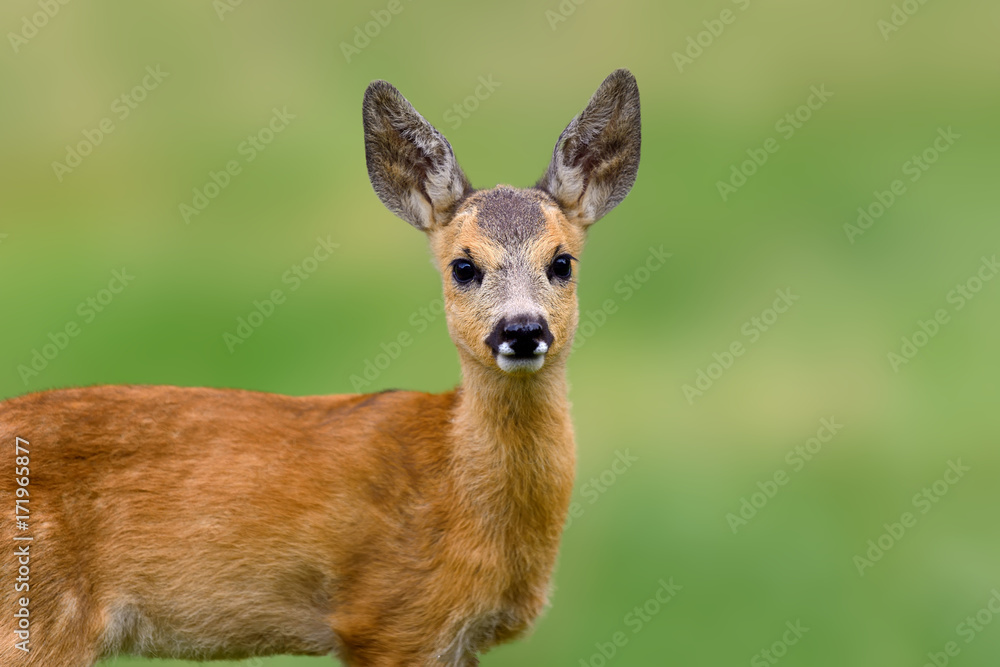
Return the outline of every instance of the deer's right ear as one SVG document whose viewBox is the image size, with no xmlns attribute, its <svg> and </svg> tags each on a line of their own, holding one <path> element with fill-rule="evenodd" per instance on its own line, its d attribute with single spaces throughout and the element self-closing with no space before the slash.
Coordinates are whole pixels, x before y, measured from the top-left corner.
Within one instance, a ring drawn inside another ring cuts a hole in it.
<svg viewBox="0 0 1000 667">
<path fill-rule="evenodd" d="M 459 202 L 473 190 L 455 158 L 451 146 L 441 133 L 422 117 L 394 86 L 384 81 L 375 81 L 368 86 L 363 99 L 363 118 L 367 167 L 371 183 L 379 198 L 388 209 L 417 228 L 425 231 L 448 220 Z"/>
</svg>

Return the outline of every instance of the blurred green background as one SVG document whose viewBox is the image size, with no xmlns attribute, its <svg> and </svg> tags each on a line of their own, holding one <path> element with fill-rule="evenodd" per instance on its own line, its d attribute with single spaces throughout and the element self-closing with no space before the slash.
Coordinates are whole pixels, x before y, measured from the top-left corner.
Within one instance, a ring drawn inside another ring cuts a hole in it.
<svg viewBox="0 0 1000 667">
<path fill-rule="evenodd" d="M 42 10 L 32 0 L 8 0 L 0 6 L 0 147 L 0 276 L 2 307 L 0 397 L 73 384 L 142 383 L 236 387 L 292 394 L 341 393 L 404 330 L 415 340 L 365 387 L 444 391 L 459 382 L 457 358 L 441 317 L 413 316 L 441 295 L 422 235 L 383 209 L 366 180 L 360 115 L 361 95 L 371 79 L 389 79 L 448 137 L 475 186 L 530 185 L 543 172 L 558 134 L 612 69 L 628 66 L 638 78 L 643 100 L 643 156 L 637 184 L 626 202 L 593 229 L 579 275 L 582 322 L 610 298 L 618 310 L 590 329 L 569 364 L 579 453 L 576 517 L 565 533 L 552 607 L 529 639 L 487 653 L 483 665 L 925 665 L 933 659 L 967 667 L 998 664 L 1000 622 L 966 626 L 1000 586 L 1000 458 L 997 453 L 1000 279 L 977 284 L 981 262 L 999 253 L 1000 4 L 984 2 L 801 1 L 460 3 L 403 0 L 399 14 L 385 14 L 389 2 L 71 1 L 34 32 L 23 23 Z M 222 337 L 276 288 L 288 299 L 231 353 Z M 948 319 L 908 363 L 894 370 L 889 358 L 941 308 Z M 771 137 L 780 148 L 724 201 L 718 187 Z M 296 290 L 282 277 L 315 249 L 319 237 L 340 245 Z M 232 159 L 240 169 L 188 223 L 180 210 Z M 860 236 L 844 231 L 887 190 L 897 178 L 906 190 Z M 844 426 L 810 461 L 785 457 L 816 434 L 824 417 Z M 35 376 L 23 370 L 71 321 L 80 331 Z M 792 134 L 779 121 L 808 102 L 813 85 L 833 94 Z M 260 150 L 242 144 L 269 124 L 276 107 L 295 117 Z M 98 311 L 88 305 L 123 267 L 134 279 Z M 344 54 L 374 13 L 390 20 L 362 49 Z M 775 321 L 765 311 L 786 288 L 799 299 Z M 282 657 L 239 664 L 299 667 L 330 660 Z M 888 551 L 861 574 L 857 560 L 881 538 Z M 682 588 L 667 605 L 646 604 L 670 578 Z M 658 271 L 644 274 L 649 248 L 673 254 Z M 702 396 L 686 397 L 701 371 L 718 376 Z M 67 172 L 67 145 L 97 144 Z M 905 511 L 917 521 L 896 539 L 886 531 Z M 970 470 L 953 485 L 939 481 L 958 460 Z M 947 128 L 960 137 L 936 156 L 933 142 Z M 118 667 L 183 664 L 118 658 Z M 743 500 L 762 506 L 743 526 L 727 515 L 751 515 Z M 746 350 L 729 365 L 724 352 L 736 341 Z M 801 638 L 786 633 L 786 622 L 809 628 Z M 637 460 L 614 472 L 617 453 Z M 909 161 L 928 150 L 926 170 Z M 103 118 L 114 128 L 95 142 Z M 675 52 L 697 55 L 679 67 Z"/>
</svg>

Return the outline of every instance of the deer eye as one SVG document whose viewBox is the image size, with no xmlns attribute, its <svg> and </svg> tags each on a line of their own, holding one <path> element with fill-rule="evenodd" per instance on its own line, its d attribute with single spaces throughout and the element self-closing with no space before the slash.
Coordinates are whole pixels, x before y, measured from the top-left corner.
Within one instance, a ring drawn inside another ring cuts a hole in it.
<svg viewBox="0 0 1000 667">
<path fill-rule="evenodd" d="M 452 262 L 452 271 L 455 281 L 460 284 L 467 284 L 474 280 L 478 275 L 478 271 L 475 265 L 471 262 L 465 259 L 457 259 Z"/>
<path fill-rule="evenodd" d="M 550 280 L 553 276 L 562 280 L 568 280 L 572 275 L 572 260 L 575 259 L 571 255 L 563 254 L 555 258 L 550 267 L 549 272 Z"/>
</svg>

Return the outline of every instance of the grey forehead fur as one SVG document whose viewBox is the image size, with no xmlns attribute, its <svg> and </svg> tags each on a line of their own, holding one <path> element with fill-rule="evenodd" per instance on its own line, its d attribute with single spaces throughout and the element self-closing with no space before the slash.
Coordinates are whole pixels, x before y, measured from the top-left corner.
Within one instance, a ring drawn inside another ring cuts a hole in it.
<svg viewBox="0 0 1000 667">
<path fill-rule="evenodd" d="M 520 243 L 541 234 L 545 228 L 545 218 L 542 203 L 552 203 L 551 198 L 545 193 L 536 189 L 522 190 L 504 186 L 499 186 L 493 189 L 474 192 L 463 204 L 462 209 L 475 208 L 477 212 L 476 222 L 486 235 L 502 244 Z"/>
</svg>

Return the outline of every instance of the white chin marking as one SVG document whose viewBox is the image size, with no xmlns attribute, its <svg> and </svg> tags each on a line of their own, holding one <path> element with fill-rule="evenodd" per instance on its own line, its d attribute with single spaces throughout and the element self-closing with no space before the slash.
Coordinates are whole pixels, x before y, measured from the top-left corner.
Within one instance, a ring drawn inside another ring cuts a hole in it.
<svg viewBox="0 0 1000 667">
<path fill-rule="evenodd" d="M 505 372 L 510 373 L 522 372 L 525 373 L 532 373 L 537 371 L 544 365 L 544 354 L 537 355 L 529 359 L 515 358 L 501 354 L 496 357 L 499 368 Z"/>
</svg>

